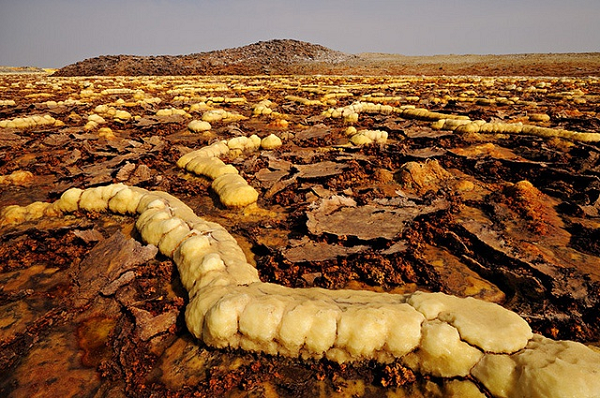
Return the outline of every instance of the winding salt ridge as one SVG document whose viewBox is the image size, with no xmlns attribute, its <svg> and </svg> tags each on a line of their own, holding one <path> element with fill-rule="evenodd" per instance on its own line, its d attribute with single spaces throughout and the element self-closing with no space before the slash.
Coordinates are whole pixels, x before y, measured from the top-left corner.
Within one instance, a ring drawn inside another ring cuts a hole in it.
<svg viewBox="0 0 600 398">
<path fill-rule="evenodd" d="M 460 298 L 439 293 L 416 293 L 403 295 L 347 290 L 328 290 L 317 288 L 296 289 L 261 282 L 256 269 L 249 264 L 234 238 L 221 226 L 198 217 L 187 205 L 168 193 L 115 184 L 83 190 L 75 188 L 69 189 L 54 203 L 35 203 L 24 207 L 8 205 L 0 213 L 0 226 L 48 216 L 57 216 L 78 210 L 99 211 L 137 215 L 136 227 L 144 241 L 157 246 L 161 252 L 174 260 L 190 299 L 185 316 L 188 328 L 194 336 L 217 348 L 229 347 L 264 353 L 306 358 L 326 358 L 337 363 L 373 359 L 383 362 L 398 360 L 415 371 L 443 378 L 467 377 L 480 383 L 495 397 L 600 397 L 600 354 L 579 343 L 552 340 L 533 334 L 528 324 L 516 314 L 498 305 L 470 298 Z"/>
</svg>

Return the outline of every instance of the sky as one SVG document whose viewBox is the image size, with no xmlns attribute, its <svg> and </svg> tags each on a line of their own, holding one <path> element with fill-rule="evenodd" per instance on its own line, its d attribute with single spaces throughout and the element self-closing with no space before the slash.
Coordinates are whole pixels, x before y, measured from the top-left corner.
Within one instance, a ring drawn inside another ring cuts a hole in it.
<svg viewBox="0 0 600 398">
<path fill-rule="evenodd" d="M 58 68 L 84 59 L 104 55 L 130 54 L 135 55 L 187 54 L 242 46 L 263 40 L 288 38 L 310 42 L 348 53 L 378 52 L 408 55 L 591 52 L 600 52 L 600 0 L 299 0 L 63 0 L 0 0 L 0 65 Z"/>
</svg>

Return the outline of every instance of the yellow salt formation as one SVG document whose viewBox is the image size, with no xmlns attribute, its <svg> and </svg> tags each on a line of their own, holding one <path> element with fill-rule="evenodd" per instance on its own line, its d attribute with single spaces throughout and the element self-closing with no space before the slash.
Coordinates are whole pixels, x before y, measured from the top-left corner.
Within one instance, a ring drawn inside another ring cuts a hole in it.
<svg viewBox="0 0 600 398">
<path fill-rule="evenodd" d="M 437 129 L 452 130 L 461 133 L 465 133 L 522 134 L 533 135 L 548 138 L 561 138 L 573 141 L 590 142 L 600 142 L 600 133 L 593 133 L 572 131 L 558 128 L 543 127 L 534 125 L 522 124 L 521 122 L 513 123 L 494 122 L 488 123 L 484 121 L 455 120 L 451 121 L 447 119 L 441 119 L 431 124 L 433 129 Z"/>
<path fill-rule="evenodd" d="M 399 102 L 404 101 L 407 99 L 403 96 L 392 96 L 378 95 L 368 94 L 363 96 L 362 95 L 361 100 L 368 102 L 378 103 L 395 102 Z"/>
<path fill-rule="evenodd" d="M 532 113 L 528 115 L 528 119 L 533 122 L 538 122 L 545 123 L 550 121 L 551 119 L 549 115 L 541 113 Z"/>
<path fill-rule="evenodd" d="M 114 115 L 114 121 L 118 122 L 119 123 L 125 123 L 129 121 L 132 117 L 132 116 L 129 112 L 122 110 L 116 110 L 115 114 Z"/>
<path fill-rule="evenodd" d="M 106 123 L 105 119 L 101 116 L 97 114 L 91 114 L 87 117 L 88 121 L 84 127 L 84 130 L 89 131 L 89 130 L 93 130 L 99 126 L 100 125 Z"/>
<path fill-rule="evenodd" d="M 182 109 L 172 108 L 164 108 L 166 109 L 161 109 L 156 112 L 156 116 L 167 116 L 165 117 L 172 116 L 181 116 L 189 118 L 192 117 L 186 111 Z"/>
<path fill-rule="evenodd" d="M 274 105 L 271 101 L 267 99 L 263 99 L 253 107 L 253 115 L 257 116 L 260 115 L 269 115 L 273 113 L 272 106 Z"/>
<path fill-rule="evenodd" d="M 261 140 L 260 147 L 263 149 L 270 150 L 275 149 L 281 146 L 282 146 L 282 140 L 278 136 L 274 134 L 270 134 L 270 135 L 266 137 Z"/>
<path fill-rule="evenodd" d="M 63 122 L 49 115 L 35 115 L 27 117 L 19 117 L 11 119 L 5 120 L 0 120 L 0 128 L 9 128 L 23 130 L 36 128 L 49 127 L 59 127 L 64 126 Z"/>
<path fill-rule="evenodd" d="M 243 177 L 236 173 L 224 173 L 214 179 L 211 187 L 219 196 L 221 203 L 227 207 L 244 207 L 256 202 L 258 199 L 258 192 L 251 186 L 247 182 Z"/>
<path fill-rule="evenodd" d="M 101 95 L 116 95 L 131 94 L 135 94 L 136 90 L 128 88 L 124 88 L 120 87 L 122 88 L 111 88 L 105 89 L 100 92 Z"/>
<path fill-rule="evenodd" d="M 353 127 L 349 127 L 346 131 L 346 135 L 350 137 L 350 142 L 355 145 L 359 146 L 363 145 L 367 145 L 375 143 L 378 144 L 384 144 L 387 142 L 388 134 L 387 132 L 379 130 L 358 130 Z"/>
<path fill-rule="evenodd" d="M 318 100 L 312 100 L 305 98 L 297 96 L 291 95 L 289 95 L 285 97 L 286 100 L 291 101 L 307 106 L 323 106 L 324 104 L 322 101 Z"/>
<path fill-rule="evenodd" d="M 92 118 L 99 116 L 103 118 L 108 117 L 112 118 L 116 123 L 124 124 L 130 121 L 134 117 L 128 111 L 117 109 L 115 107 L 105 104 L 100 104 L 102 105 L 97 105 L 94 109 L 95 116 Z M 89 120 L 98 124 L 100 124 L 93 119 Z M 97 126 L 90 125 L 92 128 Z"/>
<path fill-rule="evenodd" d="M 31 172 L 23 170 L 17 170 L 8 175 L 0 175 L 0 184 L 15 185 L 25 185 L 32 181 L 34 176 Z"/>
<path fill-rule="evenodd" d="M 196 174 L 205 176 L 213 180 L 212 188 L 219 196 L 221 203 L 228 207 L 244 207 L 256 202 L 258 199 L 258 193 L 253 187 L 248 184 L 244 178 L 238 175 L 238 171 L 234 166 L 225 164 L 219 157 L 233 152 L 253 149 L 257 149 L 260 145 L 261 140 L 256 136 L 251 137 L 239 137 L 226 141 L 221 141 L 182 156 L 177 163 L 178 166 Z"/>
<path fill-rule="evenodd" d="M 288 121 L 284 119 L 279 118 L 272 121 L 268 124 L 268 127 L 272 128 L 283 129 L 287 129 L 289 125 L 289 123 Z"/>
<path fill-rule="evenodd" d="M 229 122 L 230 121 L 244 120 L 246 117 L 237 113 L 231 112 L 226 111 L 222 109 L 212 109 L 204 112 L 202 116 L 202 120 L 210 123 L 214 122 L 223 121 Z"/>
<path fill-rule="evenodd" d="M 37 201 L 26 206 L 12 205 L 4 207 L 0 211 L 0 226 L 23 223 L 23 222 L 35 220 L 45 217 L 50 217 L 59 216 L 63 213 L 57 207 L 56 202 L 52 203 Z"/>
<path fill-rule="evenodd" d="M 432 112 L 426 109 L 416 108 L 412 105 L 407 105 L 399 107 L 378 103 L 366 102 L 357 101 L 347 107 L 331 108 L 321 114 L 326 117 L 337 118 L 343 118 L 347 122 L 357 122 L 359 113 L 388 115 L 395 114 L 402 118 L 409 119 L 436 121 L 442 119 L 469 119 L 466 116 L 454 115 L 437 112 Z"/>
<path fill-rule="evenodd" d="M 190 131 L 198 133 L 199 132 L 203 132 L 211 130 L 212 127 L 210 123 L 206 121 L 198 120 L 194 120 L 189 123 L 187 127 Z"/>
<path fill-rule="evenodd" d="M 75 188 L 68 190 L 54 203 L 34 203 L 25 207 L 10 206 L 0 211 L 0 226 L 78 210 L 103 211 L 137 215 L 136 227 L 145 243 L 156 245 L 163 254 L 173 258 L 189 296 L 185 317 L 189 332 L 209 346 L 304 358 L 325 358 L 339 363 L 374 360 L 385 363 L 397 360 L 412 370 L 430 376 L 453 380 L 467 377 L 479 383 L 494 397 L 597 397 L 600 390 L 600 354 L 578 343 L 552 340 L 533 334 L 528 324 L 516 314 L 496 304 L 470 298 L 460 298 L 440 293 L 393 294 L 351 290 L 329 290 L 318 288 L 290 288 L 260 281 L 257 270 L 247 262 L 244 253 L 230 234 L 221 225 L 199 218 L 185 203 L 166 193 L 116 184 L 82 190 Z M 454 391 L 476 393 L 476 384 L 450 382 Z M 228 185 L 227 179 L 237 180 L 238 174 L 225 174 L 214 180 L 213 185 Z"/>
<path fill-rule="evenodd" d="M 453 178 L 452 174 L 442 167 L 436 159 L 429 159 L 424 162 L 418 162 L 412 161 L 404 164 L 399 173 L 399 180 L 406 189 L 410 189 L 420 194 L 423 194 L 430 190 L 435 192 L 444 186 L 447 182 Z"/>
<path fill-rule="evenodd" d="M 237 174 L 238 172 L 234 166 L 225 164 L 222 160 L 217 157 L 211 157 L 197 156 L 184 166 L 187 170 L 195 174 L 205 176 L 211 179 L 214 179 L 224 174 Z"/>
<path fill-rule="evenodd" d="M 208 110 L 212 108 L 204 102 L 204 101 L 196 103 L 195 103 L 189 106 L 188 112 L 192 113 L 193 112 L 203 112 Z"/>
<path fill-rule="evenodd" d="M 116 138 L 116 136 L 111 128 L 107 127 L 103 127 L 98 130 L 98 136 L 104 138 L 108 140 L 112 140 Z"/>
<path fill-rule="evenodd" d="M 255 150 L 259 148 L 261 144 L 261 140 L 258 136 L 254 134 L 249 137 L 243 136 L 232 138 L 227 141 L 227 145 L 231 151 L 237 150 L 240 151 L 250 151 Z"/>
</svg>

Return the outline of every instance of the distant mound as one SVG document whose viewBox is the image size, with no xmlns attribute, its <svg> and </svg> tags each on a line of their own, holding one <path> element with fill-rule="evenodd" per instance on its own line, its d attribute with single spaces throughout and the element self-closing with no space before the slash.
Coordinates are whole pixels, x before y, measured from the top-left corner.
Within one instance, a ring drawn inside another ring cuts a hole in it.
<svg viewBox="0 0 600 398">
<path fill-rule="evenodd" d="M 0 74 L 19 74 L 42 73 L 46 73 L 46 70 L 43 69 L 38 67 L 26 66 L 21 67 L 5 66 L 0 66 Z"/>
<path fill-rule="evenodd" d="M 241 47 L 186 55 L 174 56 L 165 55 L 161 56 L 110 55 L 87 59 L 64 67 L 55 72 L 53 76 L 94 76 L 99 75 L 110 76 L 125 75 L 129 76 L 150 75 L 236 75 L 311 73 L 312 70 L 346 62 L 359 57 L 330 49 L 320 45 L 289 39 L 278 39 L 274 40 L 263 41 Z"/>
</svg>

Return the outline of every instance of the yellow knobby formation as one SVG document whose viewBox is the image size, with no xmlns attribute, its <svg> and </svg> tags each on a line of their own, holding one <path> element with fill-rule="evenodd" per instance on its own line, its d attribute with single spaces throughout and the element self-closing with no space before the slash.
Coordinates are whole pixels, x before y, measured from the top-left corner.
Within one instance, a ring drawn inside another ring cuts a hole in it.
<svg viewBox="0 0 600 398">
<path fill-rule="evenodd" d="M 275 149 L 283 145 L 281 138 L 274 134 L 270 134 L 270 135 L 266 137 L 261 140 L 260 147 L 263 149 L 270 150 Z"/>
<path fill-rule="evenodd" d="M 388 115 L 395 114 L 401 118 L 431 121 L 437 121 L 441 119 L 469 119 L 465 116 L 454 115 L 437 112 L 433 112 L 426 109 L 416 108 L 411 105 L 406 105 L 398 107 L 379 103 L 357 101 L 352 104 L 345 107 L 331 108 L 321 114 L 326 117 L 337 118 L 344 118 L 345 122 L 352 123 L 357 122 L 359 113 Z"/>
<path fill-rule="evenodd" d="M 577 396 L 582 398 L 595 397 L 600 389 L 600 354 L 578 343 L 552 340 L 533 334 L 528 324 L 516 314 L 496 304 L 471 298 L 460 298 L 440 293 L 417 292 L 405 295 L 349 290 L 329 290 L 318 288 L 290 288 L 260 281 L 257 270 L 247 262 L 243 252 L 231 235 L 219 225 L 200 218 L 180 200 L 166 193 L 116 184 L 86 189 L 69 188 L 55 203 L 35 203 L 25 207 L 10 206 L 0 211 L 0 225 L 14 224 L 45 216 L 56 216 L 78 210 L 138 215 L 136 226 L 144 242 L 157 246 L 162 254 L 173 258 L 189 296 L 185 317 L 188 330 L 207 345 L 302 358 L 325 358 L 337 362 L 376 360 L 385 363 L 397 360 L 417 373 L 444 378 L 471 377 L 496 397 L 542 396 L 547 397 Z M 237 178 L 239 174 L 224 174 L 212 183 L 219 186 L 224 179 Z"/>
<path fill-rule="evenodd" d="M 206 121 L 200 120 L 194 120 L 189 123 L 187 127 L 190 131 L 198 133 L 199 132 L 209 131 L 212 127 L 210 123 Z"/>
<path fill-rule="evenodd" d="M 87 117 L 88 121 L 85 125 L 83 129 L 87 131 L 96 129 L 99 125 L 106 123 L 106 120 L 101 116 L 97 114 L 91 114 Z"/>
<path fill-rule="evenodd" d="M 156 112 L 156 116 L 182 116 L 187 118 L 191 118 L 191 115 L 184 110 L 183 109 L 171 108 L 164 108 L 166 109 L 161 109 Z"/>
<path fill-rule="evenodd" d="M 322 101 L 318 100 L 312 100 L 305 98 L 293 95 L 289 95 L 285 97 L 286 100 L 291 101 L 307 106 L 321 106 L 325 105 Z"/>
<path fill-rule="evenodd" d="M 132 117 L 132 116 L 129 112 L 124 110 L 120 110 L 106 104 L 102 104 L 95 107 L 94 112 L 99 115 L 113 118 L 113 120 L 119 123 L 125 123 L 129 121 Z"/>
<path fill-rule="evenodd" d="M 251 151 L 255 150 L 259 148 L 261 144 L 261 139 L 256 135 L 251 135 L 250 137 L 242 136 L 232 138 L 227 141 L 227 145 L 231 151 L 237 150 L 238 151 Z"/>
<path fill-rule="evenodd" d="M 5 184 L 22 185 L 26 184 L 31 181 L 34 177 L 32 173 L 28 171 L 22 170 L 17 170 L 8 175 L 0 175 L 0 184 Z"/>
<path fill-rule="evenodd" d="M 452 130 L 461 133 L 487 133 L 500 134 L 504 133 L 511 134 L 521 134 L 534 135 L 547 138 L 562 138 L 573 141 L 590 142 L 600 142 L 600 133 L 588 133 L 572 131 L 558 128 L 553 128 L 519 123 L 510 123 L 494 122 L 490 123 L 480 120 L 477 121 L 440 119 L 431 125 L 435 129 Z"/>
<path fill-rule="evenodd" d="M 350 142 L 355 145 L 359 146 L 363 145 L 367 145 L 375 143 L 380 144 L 384 144 L 387 142 L 388 134 L 387 132 L 379 130 L 358 130 L 354 127 L 347 127 L 346 135 L 350 137 Z"/>
<path fill-rule="evenodd" d="M 243 177 L 236 173 L 224 173 L 213 180 L 211 187 L 219 196 L 221 203 L 227 207 L 244 207 L 257 201 L 259 196 L 257 191 L 251 186 L 247 182 Z"/>
<path fill-rule="evenodd" d="M 263 99 L 253 107 L 253 115 L 257 116 L 260 115 L 269 115 L 274 112 L 271 108 L 273 105 L 272 101 L 271 101 L 267 99 Z"/>
<path fill-rule="evenodd" d="M 225 164 L 219 157 L 236 151 L 251 150 L 257 149 L 260 145 L 261 140 L 256 135 L 250 138 L 246 137 L 240 137 L 234 138 L 228 141 L 220 141 L 211 145 L 189 153 L 181 157 L 177 163 L 178 166 L 196 174 L 205 176 L 213 180 L 211 187 L 219 196 L 221 203 L 228 207 L 244 207 L 256 202 L 258 199 L 258 192 L 251 186 L 247 182 L 243 177 L 239 176 L 239 172 L 234 166 Z"/>
<path fill-rule="evenodd" d="M 11 119 L 5 120 L 0 120 L 0 128 L 9 128 L 22 130 L 45 127 L 57 127 L 64 126 L 63 122 L 49 115 L 34 115 L 27 117 L 19 117 Z"/>
<path fill-rule="evenodd" d="M 222 109 L 212 109 L 204 112 L 202 116 L 202 120 L 210 123 L 214 122 L 223 121 L 231 121 L 242 120 L 246 119 L 246 117 L 237 113 L 229 112 Z"/>
</svg>

